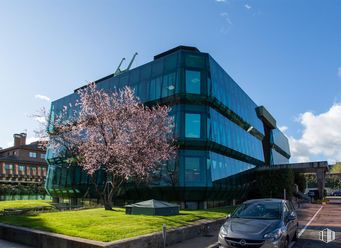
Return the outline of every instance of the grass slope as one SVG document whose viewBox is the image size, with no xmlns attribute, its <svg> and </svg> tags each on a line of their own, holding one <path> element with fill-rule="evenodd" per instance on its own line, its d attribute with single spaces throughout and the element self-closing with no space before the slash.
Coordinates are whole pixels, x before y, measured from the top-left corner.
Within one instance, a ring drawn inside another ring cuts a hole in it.
<svg viewBox="0 0 341 248">
<path fill-rule="evenodd" d="M 15 200 L 13 201 L 0 201 L 0 211 L 3 211 L 4 209 L 11 208 L 26 208 L 42 206 L 50 206 L 50 204 L 48 204 L 52 201 L 46 200 Z"/>
<path fill-rule="evenodd" d="M 224 217 L 233 210 L 230 208 L 213 209 L 205 211 L 180 211 L 180 215 L 172 216 L 155 216 L 133 215 L 126 215 L 124 208 L 115 208 L 115 211 L 106 211 L 100 208 L 86 210 L 43 213 L 33 216 L 0 216 L 0 222 L 15 225 L 27 227 L 57 233 L 105 242 L 128 238 L 154 232 L 161 231 L 162 224 L 166 224 L 168 229 L 177 227 L 187 225 L 196 220 L 203 219 L 215 219 Z"/>
</svg>

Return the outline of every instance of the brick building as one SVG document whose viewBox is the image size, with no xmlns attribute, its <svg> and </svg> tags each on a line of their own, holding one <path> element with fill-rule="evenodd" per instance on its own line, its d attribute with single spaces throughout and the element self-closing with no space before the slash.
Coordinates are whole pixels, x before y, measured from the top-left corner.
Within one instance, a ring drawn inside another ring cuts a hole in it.
<svg viewBox="0 0 341 248">
<path fill-rule="evenodd" d="M 23 184 L 28 184 L 32 183 L 39 184 L 43 184 L 46 177 L 47 171 L 47 164 L 45 160 L 45 151 L 39 147 L 38 142 L 34 142 L 26 145 L 26 133 L 21 133 L 19 134 L 14 134 L 14 145 L 15 146 L 3 149 L 0 148 L 0 183 Z"/>
</svg>

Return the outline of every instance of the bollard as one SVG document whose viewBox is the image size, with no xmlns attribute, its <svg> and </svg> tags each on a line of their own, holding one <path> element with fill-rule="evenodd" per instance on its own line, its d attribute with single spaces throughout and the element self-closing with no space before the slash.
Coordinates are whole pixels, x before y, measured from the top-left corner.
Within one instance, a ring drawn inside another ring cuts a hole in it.
<svg viewBox="0 0 341 248">
<path fill-rule="evenodd" d="M 166 224 L 163 224 L 162 229 L 163 244 L 163 248 L 167 247 L 166 246 Z"/>
<path fill-rule="evenodd" d="M 286 189 L 284 187 L 283 192 L 283 199 L 286 200 Z"/>
</svg>

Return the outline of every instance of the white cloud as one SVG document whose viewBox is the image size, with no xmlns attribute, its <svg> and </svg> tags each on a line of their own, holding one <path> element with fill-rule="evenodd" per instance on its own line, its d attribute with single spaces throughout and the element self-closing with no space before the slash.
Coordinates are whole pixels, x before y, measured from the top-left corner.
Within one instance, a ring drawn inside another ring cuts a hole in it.
<svg viewBox="0 0 341 248">
<path fill-rule="evenodd" d="M 298 120 L 302 127 L 302 134 L 300 138 L 296 139 L 293 137 L 289 137 L 290 148 L 292 155 L 292 162 L 304 162 L 313 160 L 314 157 L 321 157 L 329 161 L 341 161 L 341 103 L 336 103 L 326 112 L 319 114 L 315 114 L 311 112 L 306 112 L 300 115 Z"/>
<path fill-rule="evenodd" d="M 341 67 L 339 67 L 337 73 L 338 76 L 341 80 Z"/>
<path fill-rule="evenodd" d="M 226 2 L 226 0 L 214 0 L 217 2 L 222 3 Z"/>
<path fill-rule="evenodd" d="M 280 131 L 284 132 L 289 129 L 288 128 L 287 126 L 286 126 L 280 126 L 282 127 L 278 127 Z"/>
<path fill-rule="evenodd" d="M 245 4 L 244 7 L 249 10 L 253 7 L 252 6 L 248 4 Z"/>
<path fill-rule="evenodd" d="M 35 137 L 30 137 L 26 139 L 26 144 L 31 144 L 29 143 L 35 142 L 39 140 L 39 138 Z"/>
<path fill-rule="evenodd" d="M 232 27 L 232 22 L 228 13 L 227 12 L 223 12 L 221 13 L 220 14 L 220 15 L 224 20 L 225 21 L 220 29 L 220 32 L 224 34 L 228 34 Z"/>
<path fill-rule="evenodd" d="M 12 141 L 8 142 L 7 141 L 7 146 L 4 148 L 12 147 L 14 144 L 14 142 Z"/>
<path fill-rule="evenodd" d="M 49 102 L 50 100 L 50 98 L 44 95 L 36 94 L 34 97 L 37 99 L 43 100 Z"/>
<path fill-rule="evenodd" d="M 35 120 L 39 123 L 42 124 L 46 124 L 47 122 L 46 118 L 43 116 L 38 116 L 34 117 L 34 119 Z"/>
<path fill-rule="evenodd" d="M 230 18 L 228 13 L 227 12 L 223 12 L 219 14 L 221 15 L 220 16 L 224 18 L 226 22 L 230 25 L 232 25 L 232 22 Z"/>
</svg>

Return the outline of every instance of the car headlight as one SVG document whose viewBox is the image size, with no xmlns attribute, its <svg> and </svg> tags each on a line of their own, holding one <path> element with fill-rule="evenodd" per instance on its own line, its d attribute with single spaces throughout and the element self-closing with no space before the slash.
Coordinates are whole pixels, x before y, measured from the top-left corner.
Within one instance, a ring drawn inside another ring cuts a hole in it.
<svg viewBox="0 0 341 248">
<path fill-rule="evenodd" d="M 273 231 L 264 235 L 264 238 L 267 240 L 274 241 L 279 239 L 285 231 L 285 228 L 280 228 L 276 229 Z"/>
<path fill-rule="evenodd" d="M 220 229 L 219 234 L 219 236 L 223 237 L 227 236 L 228 233 L 225 227 L 223 225 Z"/>
</svg>

